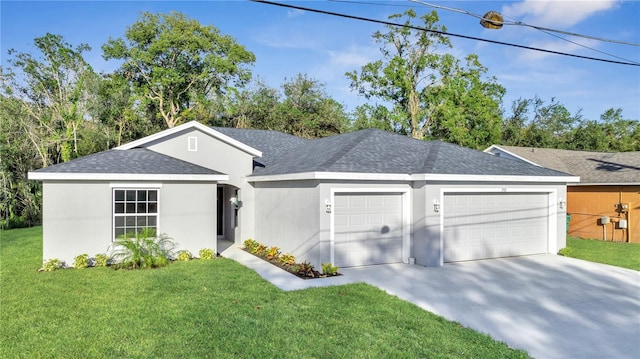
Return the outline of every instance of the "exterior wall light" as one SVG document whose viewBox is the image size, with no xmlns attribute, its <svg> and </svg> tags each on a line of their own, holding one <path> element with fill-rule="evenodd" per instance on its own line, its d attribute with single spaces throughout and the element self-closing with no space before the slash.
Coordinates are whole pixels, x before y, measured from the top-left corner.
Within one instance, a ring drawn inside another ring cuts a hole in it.
<svg viewBox="0 0 640 359">
<path fill-rule="evenodd" d="M 237 209 L 240 207 L 240 202 L 237 196 L 233 196 L 235 197 L 231 197 L 229 201 L 230 201 L 234 208 Z"/>
<path fill-rule="evenodd" d="M 439 201 L 434 199 L 433 204 L 433 209 L 435 213 L 436 211 L 436 213 L 440 211 L 440 205 Z"/>
<path fill-rule="evenodd" d="M 559 208 L 561 209 L 565 209 L 566 205 L 566 203 L 564 199 L 562 197 L 559 202 Z"/>
</svg>

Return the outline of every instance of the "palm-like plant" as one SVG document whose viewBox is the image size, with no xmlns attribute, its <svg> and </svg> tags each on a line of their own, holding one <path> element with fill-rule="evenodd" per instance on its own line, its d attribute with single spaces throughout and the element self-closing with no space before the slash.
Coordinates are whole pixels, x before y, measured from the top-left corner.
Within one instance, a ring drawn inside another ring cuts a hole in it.
<svg viewBox="0 0 640 359">
<path fill-rule="evenodd" d="M 155 230 L 146 227 L 131 238 L 127 237 L 118 238 L 112 245 L 113 251 L 112 258 L 115 263 L 114 268 L 118 269 L 121 268 L 133 269 L 140 268 L 146 269 L 165 266 L 169 263 L 172 256 L 175 245 L 172 239 L 165 234 L 156 235 Z"/>
</svg>

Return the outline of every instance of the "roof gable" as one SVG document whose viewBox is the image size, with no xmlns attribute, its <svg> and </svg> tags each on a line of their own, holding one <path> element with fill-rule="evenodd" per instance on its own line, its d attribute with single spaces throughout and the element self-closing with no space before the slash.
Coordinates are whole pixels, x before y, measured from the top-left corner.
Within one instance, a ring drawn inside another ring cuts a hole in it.
<svg viewBox="0 0 640 359">
<path fill-rule="evenodd" d="M 210 127 L 201 124 L 195 121 L 192 121 L 187 123 L 174 127 L 140 139 L 128 143 L 115 148 L 117 150 L 127 150 L 138 147 L 143 147 L 148 144 L 160 141 L 165 138 L 169 138 L 174 135 L 187 130 L 196 129 L 219 140 L 239 149 L 255 157 L 262 157 L 262 152 L 246 144 L 228 136 Z"/>
</svg>

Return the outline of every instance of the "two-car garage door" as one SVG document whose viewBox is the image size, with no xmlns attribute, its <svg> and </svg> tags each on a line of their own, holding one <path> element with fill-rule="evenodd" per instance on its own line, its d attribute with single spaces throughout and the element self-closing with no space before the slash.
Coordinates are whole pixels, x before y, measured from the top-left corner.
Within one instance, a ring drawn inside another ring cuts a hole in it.
<svg viewBox="0 0 640 359">
<path fill-rule="evenodd" d="M 339 267 L 346 267 L 401 262 L 402 258 L 403 218 L 402 193 L 336 193 L 334 200 L 334 263 Z"/>
<path fill-rule="evenodd" d="M 444 196 L 443 216 L 444 220 L 444 234 L 443 238 L 444 252 L 444 262 L 449 262 L 546 253 L 548 245 L 549 207 L 548 193 L 449 193 Z"/>
</svg>

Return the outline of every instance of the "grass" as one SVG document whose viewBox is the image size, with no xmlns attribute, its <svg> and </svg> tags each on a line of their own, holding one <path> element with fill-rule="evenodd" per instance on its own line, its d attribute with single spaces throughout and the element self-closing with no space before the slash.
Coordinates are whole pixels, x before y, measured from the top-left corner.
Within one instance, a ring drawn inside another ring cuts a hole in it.
<svg viewBox="0 0 640 359">
<path fill-rule="evenodd" d="M 254 272 L 227 258 L 172 263 L 167 267 L 148 270 L 114 270 L 107 268 L 68 269 L 51 272 L 36 272 L 41 264 L 41 227 L 0 232 L 0 358 L 76 357 L 189 358 L 409 358 L 426 357 L 449 358 L 527 358 L 526 352 L 513 350 L 489 337 L 434 315 L 369 285 L 359 284 L 284 292 L 265 281 Z"/>
<path fill-rule="evenodd" d="M 569 249 L 567 256 L 605 264 L 607 264 L 640 271 L 640 243 L 608 242 L 597 240 L 583 239 L 567 236 L 567 246 Z"/>
</svg>

